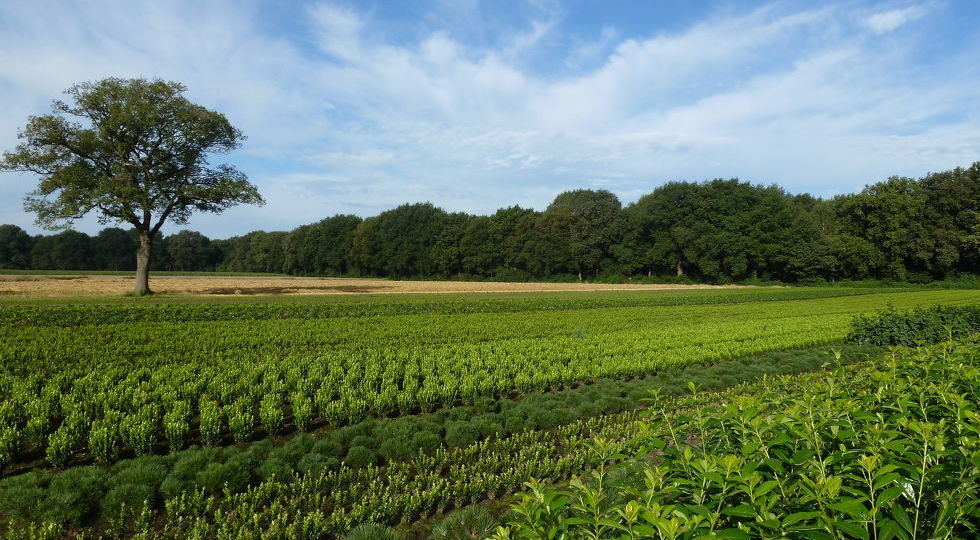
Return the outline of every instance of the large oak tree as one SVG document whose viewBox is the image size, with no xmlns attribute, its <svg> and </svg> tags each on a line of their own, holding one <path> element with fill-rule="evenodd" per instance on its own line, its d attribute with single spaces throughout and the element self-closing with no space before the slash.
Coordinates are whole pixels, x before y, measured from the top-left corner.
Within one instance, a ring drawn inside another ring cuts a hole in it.
<svg viewBox="0 0 980 540">
<path fill-rule="evenodd" d="M 22 141 L 13 152 L 5 152 L 0 169 L 32 172 L 41 176 L 39 185 L 25 200 L 25 209 L 36 214 L 38 225 L 50 229 L 69 228 L 75 220 L 95 211 L 101 223 L 124 222 L 134 226 L 139 239 L 135 294 L 147 294 L 152 240 L 166 221 L 185 224 L 194 211 L 218 213 L 237 204 L 263 204 L 263 200 L 246 175 L 229 165 L 210 165 L 209 155 L 227 153 L 239 147 L 245 137 L 224 115 L 190 102 L 182 95 L 186 87 L 180 83 L 157 80 L 108 78 L 100 81 L 77 84 L 65 91 L 69 102 L 54 100 L 52 114 L 31 117 L 19 135 Z"/>
</svg>

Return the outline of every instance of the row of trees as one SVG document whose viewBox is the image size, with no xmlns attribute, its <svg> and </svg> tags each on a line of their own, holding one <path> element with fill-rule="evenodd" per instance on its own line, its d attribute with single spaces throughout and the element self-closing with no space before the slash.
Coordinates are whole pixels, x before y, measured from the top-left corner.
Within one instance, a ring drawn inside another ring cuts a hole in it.
<svg viewBox="0 0 980 540">
<path fill-rule="evenodd" d="M 967 168 L 932 174 L 918 180 L 896 177 L 868 186 L 860 192 L 824 200 L 807 195 L 792 195 L 777 186 L 761 186 L 735 180 L 668 183 L 624 208 L 610 191 L 577 190 L 562 193 L 542 212 L 513 205 L 486 217 L 447 212 L 428 203 L 404 205 L 368 219 L 342 214 L 286 232 L 255 232 L 224 240 L 211 240 L 198 232 L 184 231 L 156 240 L 153 268 L 180 271 L 218 270 L 252 272 L 281 272 L 299 275 L 365 275 L 399 277 L 473 277 L 512 280 L 669 276 L 714 282 L 736 281 L 753 278 L 792 282 L 866 278 L 925 280 L 980 270 L 980 161 Z M 0 226 L 0 268 L 104 269 L 127 270 L 134 268 L 135 234 L 118 229 L 106 229 L 94 237 L 71 231 L 51 236 L 31 237 L 15 226 Z"/>
<path fill-rule="evenodd" d="M 137 261 L 134 255 L 140 243 L 138 235 L 135 231 L 112 227 L 104 229 L 94 237 L 71 229 L 57 234 L 32 236 L 16 225 L 0 225 L 0 269 L 87 270 L 129 271 L 136 270 Z M 210 240 L 201 233 L 187 230 L 165 237 L 158 234 L 154 243 L 160 246 L 151 254 L 151 266 L 158 270 L 191 271 L 212 271 L 217 269 L 224 258 L 224 250 L 231 244 L 225 240 Z"/>
</svg>

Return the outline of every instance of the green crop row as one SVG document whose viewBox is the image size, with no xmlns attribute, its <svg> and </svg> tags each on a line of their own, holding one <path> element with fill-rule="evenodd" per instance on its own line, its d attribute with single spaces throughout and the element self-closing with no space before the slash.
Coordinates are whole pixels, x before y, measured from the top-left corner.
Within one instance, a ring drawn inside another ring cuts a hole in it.
<svg viewBox="0 0 980 540">
<path fill-rule="evenodd" d="M 29 463 L 41 457 L 57 467 L 81 461 L 113 462 L 120 457 L 178 450 L 192 443 L 217 446 L 291 430 L 352 424 L 367 417 L 412 414 L 480 399 L 559 388 L 573 383 L 640 376 L 674 366 L 711 362 L 773 350 L 816 345 L 843 340 L 852 315 L 882 307 L 886 303 L 915 306 L 922 303 L 975 301 L 980 293 L 969 291 L 932 291 L 796 301 L 690 306 L 628 308 L 443 316 L 434 315 L 310 320 L 123 324 L 49 329 L 4 328 L 0 352 L 8 374 L 0 376 L 0 464 Z"/>
<path fill-rule="evenodd" d="M 0 326 L 52 326 L 65 327 L 150 322 L 252 321 L 282 319 L 306 319 L 411 315 L 443 315 L 485 313 L 512 313 L 530 311 L 559 311 L 602 308 L 702 305 L 768 301 L 801 300 L 899 292 L 904 289 L 793 288 L 781 289 L 756 289 L 747 288 L 726 290 L 662 291 L 629 295 L 601 295 L 528 298 L 480 299 L 441 298 L 434 300 L 383 300 L 352 302 L 260 303 L 223 304 L 159 304 L 137 305 L 90 304 L 34 306 L 28 305 L 0 305 Z"/>
<path fill-rule="evenodd" d="M 721 393 L 698 392 L 681 398 L 659 398 L 645 421 L 634 413 L 582 420 L 552 430 L 528 432 L 419 456 L 415 460 L 354 469 L 344 466 L 317 474 L 270 479 L 238 493 L 189 492 L 162 502 L 163 511 L 147 507 L 119 511 L 119 517 L 101 525 L 98 531 L 109 536 L 135 536 L 162 538 L 259 537 L 322 538 L 341 534 L 363 523 L 404 524 L 531 487 L 531 496 L 514 508 L 523 517 L 497 533 L 502 537 L 548 537 L 549 527 L 568 538 L 583 537 L 592 525 L 599 538 L 671 537 L 670 526 L 679 538 L 713 532 L 741 537 L 794 535 L 813 538 L 869 537 L 868 531 L 892 519 L 902 528 L 905 521 L 884 516 L 907 515 L 912 532 L 895 536 L 974 536 L 978 479 L 975 461 L 980 455 L 976 402 L 980 345 L 975 341 L 959 345 L 896 353 L 886 358 L 828 373 L 768 379 Z M 603 482 L 573 481 L 571 493 L 556 492 L 530 479 L 553 483 L 629 455 L 644 457 L 654 453 L 659 468 L 644 460 L 638 467 L 650 467 L 651 475 L 619 474 L 622 489 L 614 490 Z M 82 500 L 97 504 L 99 490 L 117 490 L 113 500 L 126 500 L 120 483 L 100 479 L 97 467 L 78 467 L 61 499 L 73 508 Z M 13 538 L 56 538 L 67 530 L 55 522 L 12 525 L 7 534 Z M 651 495 L 628 506 L 630 488 Z M 652 518 L 652 529 L 628 529 Z M 599 495 L 588 508 L 586 490 Z M 602 520 L 582 516 L 591 510 L 599 512 Z M 647 512 L 630 513 L 640 503 Z M 127 475 L 131 483 L 145 473 Z"/>
<path fill-rule="evenodd" d="M 947 343 L 930 349 L 901 352 L 869 370 L 840 369 L 831 376 L 788 387 L 781 385 L 722 404 L 699 407 L 693 411 L 650 418 L 641 432 L 651 442 L 637 456 L 656 455 L 656 460 L 631 461 L 613 469 L 620 482 L 612 482 L 605 467 L 572 481 L 566 490 L 530 482 L 531 492 L 513 506 L 515 520 L 495 532 L 494 539 L 539 538 L 768 538 L 859 539 L 976 538 L 980 535 L 980 423 L 977 406 L 980 389 L 980 343 L 975 339 L 956 348 Z"/>
<path fill-rule="evenodd" d="M 338 429 L 292 437 L 285 444 L 274 446 L 270 439 L 220 449 L 195 447 L 161 456 L 147 456 L 92 470 L 86 478 L 97 479 L 104 488 L 79 503 L 82 507 L 68 507 L 57 494 L 80 475 L 72 468 L 62 471 L 33 471 L 0 481 L 0 512 L 24 523 L 62 522 L 87 519 L 97 513 L 104 520 L 117 516 L 123 502 L 131 508 L 147 505 L 158 509 L 163 501 L 202 489 L 212 495 L 221 495 L 226 488 L 233 494 L 272 478 L 287 479 L 296 474 L 304 477 L 339 468 L 342 463 L 351 469 L 410 460 L 420 453 L 430 454 L 441 448 L 460 448 L 484 440 L 530 431 L 551 429 L 590 417 L 614 414 L 637 408 L 654 391 L 667 395 L 685 394 L 689 381 L 701 388 L 718 389 L 767 376 L 816 370 L 830 361 L 854 362 L 879 349 L 851 345 L 840 348 L 774 352 L 706 367 L 698 366 L 671 369 L 652 377 L 630 381 L 603 380 L 595 384 L 555 392 L 530 394 L 518 400 L 480 400 L 472 406 L 444 409 L 432 414 L 389 419 L 371 419 Z"/>
</svg>

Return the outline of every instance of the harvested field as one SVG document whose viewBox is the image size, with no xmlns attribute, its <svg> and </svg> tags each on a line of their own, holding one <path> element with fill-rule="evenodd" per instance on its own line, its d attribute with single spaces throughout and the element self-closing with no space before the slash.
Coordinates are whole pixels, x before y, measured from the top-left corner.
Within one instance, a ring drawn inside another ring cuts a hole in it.
<svg viewBox="0 0 980 540">
<path fill-rule="evenodd" d="M 431 281 L 399 281 L 379 279 L 283 277 L 162 276 L 151 278 L 151 288 L 158 294 L 185 296 L 226 296 L 340 294 L 408 293 L 512 292 L 579 291 L 681 289 L 731 288 L 731 286 L 656 284 L 551 283 Z M 110 296 L 124 294 L 133 287 L 133 277 L 72 275 L 0 275 L 0 296 L 47 297 Z"/>
</svg>

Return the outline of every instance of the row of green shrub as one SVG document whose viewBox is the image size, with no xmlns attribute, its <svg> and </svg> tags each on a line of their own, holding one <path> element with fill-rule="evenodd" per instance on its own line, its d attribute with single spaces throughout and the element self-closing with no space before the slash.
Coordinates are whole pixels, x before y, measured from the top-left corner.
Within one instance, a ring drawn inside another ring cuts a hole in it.
<svg viewBox="0 0 980 540">
<path fill-rule="evenodd" d="M 201 488 L 209 494 L 236 493 L 263 481 L 321 474 L 345 464 L 349 467 L 365 467 L 406 460 L 447 447 L 464 447 L 481 440 L 527 431 L 548 429 L 580 419 L 614 413 L 634 408 L 654 390 L 673 395 L 684 394 L 690 381 L 700 388 L 719 389 L 767 375 L 787 374 L 814 370 L 835 359 L 829 348 L 776 352 L 713 365 L 670 369 L 652 377 L 630 381 L 601 380 L 595 384 L 549 393 L 531 393 L 520 399 L 478 400 L 473 406 L 455 407 L 426 415 L 372 420 L 316 434 L 298 434 L 276 445 L 270 439 L 218 449 L 193 447 L 164 456 L 148 456 L 121 461 L 112 466 L 76 466 L 60 472 L 33 471 L 0 481 L 0 511 L 7 517 L 27 522 L 49 522 L 81 524 L 97 516 L 113 518 L 125 503 L 127 508 L 139 508 L 145 503 L 158 508 L 164 501 Z M 848 346 L 841 349 L 841 361 L 853 361 L 874 350 L 866 347 Z"/>
<path fill-rule="evenodd" d="M 848 341 L 879 346 L 913 346 L 919 343 L 936 343 L 944 340 L 961 338 L 980 331 L 980 305 L 944 306 L 936 306 L 899 310 L 893 307 L 873 314 L 855 316 L 852 322 L 852 329 L 848 337 Z"/>
<path fill-rule="evenodd" d="M 490 538 L 496 540 L 559 538 L 629 539 L 762 538 L 865 539 L 976 538 L 980 530 L 980 468 L 980 426 L 976 400 L 968 399 L 978 391 L 980 344 L 975 337 L 919 349 L 898 349 L 876 360 L 822 375 L 771 381 L 722 394 L 701 394 L 706 398 L 676 412 L 667 407 L 651 410 L 642 422 L 643 448 L 622 462 L 597 468 L 557 484 L 545 478 L 527 483 L 529 491 L 507 505 L 474 505 L 448 515 L 432 528 L 430 539 Z M 425 526 L 391 527 L 368 522 L 348 532 L 344 540 L 404 540 L 425 536 Z"/>
<path fill-rule="evenodd" d="M 716 538 L 899 539 L 980 537 L 980 418 L 975 397 L 980 387 L 980 341 L 969 337 L 965 343 L 948 342 L 920 349 L 902 349 L 860 369 L 839 369 L 823 377 L 760 387 L 757 392 L 675 413 L 663 410 L 644 421 L 648 444 L 631 459 L 609 469 L 601 467 L 558 487 L 531 481 L 530 492 L 513 505 L 505 526 L 490 532 L 494 540 L 557 538 L 621 539 L 626 538 Z"/>
<path fill-rule="evenodd" d="M 980 301 L 980 291 L 917 291 L 790 301 L 687 306 L 617 308 L 460 315 L 412 315 L 391 317 L 107 324 L 72 327 L 0 327 L 0 419 L 0 466 L 18 468 L 48 464 L 60 467 L 182 449 L 191 444 L 218 446 L 286 432 L 354 424 L 368 417 L 389 417 L 472 403 L 474 399 L 550 390 L 597 379 L 644 376 L 674 366 L 710 363 L 768 351 L 809 347 L 844 341 L 852 315 L 893 304 L 904 306 Z"/>
<path fill-rule="evenodd" d="M 82 304 L 37 306 L 33 305 L 0 305 L 0 326 L 57 326 L 64 327 L 146 322 L 245 321 L 280 319 L 308 319 L 430 314 L 505 313 L 532 311 L 557 311 L 600 308 L 724 304 L 767 301 L 801 300 L 882 293 L 889 290 L 832 288 L 812 289 L 795 288 L 763 290 L 745 288 L 721 291 L 705 290 L 677 292 L 661 292 L 637 295 L 590 295 L 586 297 L 545 297 L 490 299 L 460 299 L 336 302 L 209 304 Z"/>
</svg>

